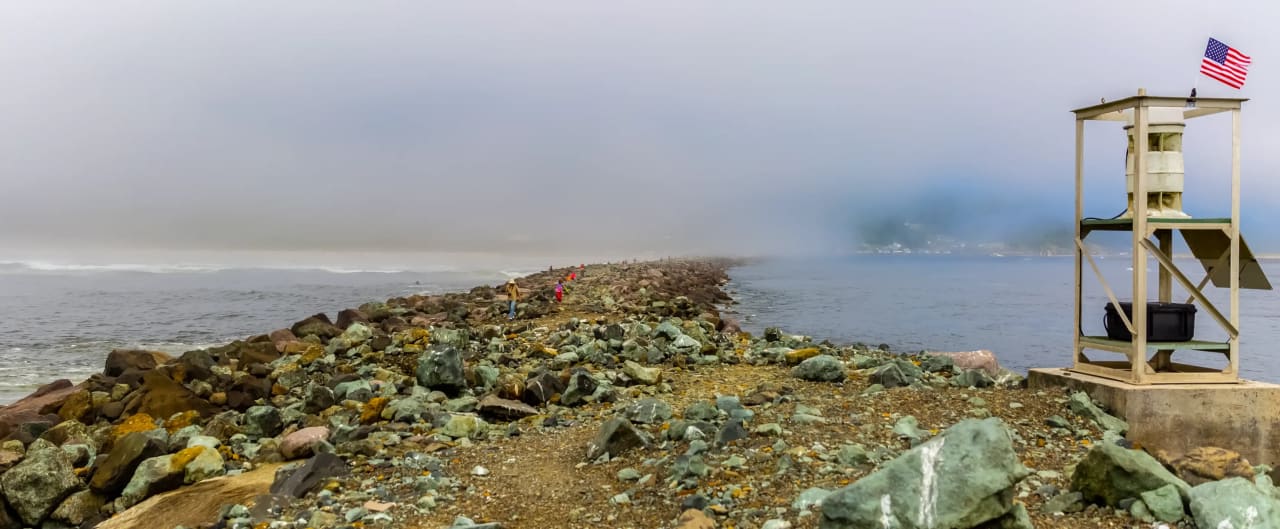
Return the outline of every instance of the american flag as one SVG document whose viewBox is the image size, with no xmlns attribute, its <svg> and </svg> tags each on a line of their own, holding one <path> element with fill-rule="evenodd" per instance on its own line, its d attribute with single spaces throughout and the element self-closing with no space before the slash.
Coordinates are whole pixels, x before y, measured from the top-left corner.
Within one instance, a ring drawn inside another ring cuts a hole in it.
<svg viewBox="0 0 1280 529">
<path fill-rule="evenodd" d="M 1200 72 L 1238 90 L 1244 85 L 1248 67 L 1251 62 L 1251 58 L 1215 39 L 1210 38 L 1203 58 Z"/>
</svg>

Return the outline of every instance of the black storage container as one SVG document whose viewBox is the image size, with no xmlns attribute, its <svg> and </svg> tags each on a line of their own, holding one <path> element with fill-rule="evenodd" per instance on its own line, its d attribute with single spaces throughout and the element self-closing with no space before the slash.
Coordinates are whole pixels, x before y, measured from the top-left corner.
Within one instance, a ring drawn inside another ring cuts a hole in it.
<svg viewBox="0 0 1280 529">
<path fill-rule="evenodd" d="M 1147 302 L 1147 342 L 1179 342 L 1190 341 L 1194 334 L 1194 318 L 1196 307 L 1190 304 L 1154 302 Z M 1116 309 L 1112 303 L 1107 303 L 1104 323 L 1108 338 L 1115 340 L 1131 341 L 1132 337 Z M 1132 302 L 1120 302 L 1121 307 L 1126 317 L 1132 321 Z"/>
</svg>

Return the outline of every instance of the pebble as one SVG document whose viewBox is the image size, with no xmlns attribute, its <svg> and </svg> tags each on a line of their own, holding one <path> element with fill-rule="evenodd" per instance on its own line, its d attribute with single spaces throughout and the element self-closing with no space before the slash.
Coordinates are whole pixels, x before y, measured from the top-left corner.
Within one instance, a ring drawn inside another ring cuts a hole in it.
<svg viewBox="0 0 1280 529">
<path fill-rule="evenodd" d="M 477 465 L 471 471 L 472 476 L 486 476 L 490 474 L 490 472 L 487 468 L 483 466 Z"/>
</svg>

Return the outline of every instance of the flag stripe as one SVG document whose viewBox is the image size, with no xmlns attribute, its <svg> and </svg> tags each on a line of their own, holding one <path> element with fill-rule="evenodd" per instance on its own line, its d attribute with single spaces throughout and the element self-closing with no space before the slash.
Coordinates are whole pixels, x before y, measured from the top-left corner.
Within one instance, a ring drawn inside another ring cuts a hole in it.
<svg viewBox="0 0 1280 529">
<path fill-rule="evenodd" d="M 1202 65 L 1202 70 L 1211 70 L 1224 76 L 1230 77 L 1242 82 L 1245 80 L 1245 76 L 1234 72 L 1206 59 Z"/>
</svg>

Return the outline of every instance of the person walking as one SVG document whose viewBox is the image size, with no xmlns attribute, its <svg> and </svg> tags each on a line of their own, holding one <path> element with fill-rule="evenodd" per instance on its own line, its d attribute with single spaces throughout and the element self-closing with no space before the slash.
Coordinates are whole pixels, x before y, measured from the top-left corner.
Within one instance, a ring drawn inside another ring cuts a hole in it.
<svg viewBox="0 0 1280 529">
<path fill-rule="evenodd" d="M 564 280 L 558 280 L 554 290 L 555 294 L 556 302 L 561 303 L 563 298 L 564 290 Z"/>
<path fill-rule="evenodd" d="M 514 278 L 511 278 L 506 285 L 506 289 L 509 300 L 509 305 L 508 320 L 515 320 L 517 302 L 520 297 L 520 290 Z"/>
</svg>

